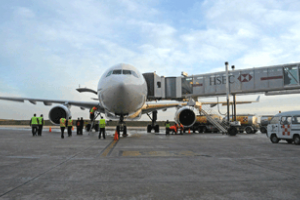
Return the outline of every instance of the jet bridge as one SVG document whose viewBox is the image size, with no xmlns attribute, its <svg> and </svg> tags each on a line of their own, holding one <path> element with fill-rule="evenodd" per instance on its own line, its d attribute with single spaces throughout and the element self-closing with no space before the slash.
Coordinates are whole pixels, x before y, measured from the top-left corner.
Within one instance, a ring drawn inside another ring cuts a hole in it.
<svg viewBox="0 0 300 200">
<path fill-rule="evenodd" d="M 292 64 L 287 64 L 263 67 L 258 67 L 246 69 L 234 70 L 229 70 L 229 88 L 230 94 L 243 94 L 264 93 L 267 95 L 290 94 L 300 93 L 300 63 L 294 63 Z M 191 97 L 205 97 L 226 95 L 226 81 L 227 79 L 225 71 L 213 73 L 201 74 L 184 77 L 169 77 L 159 76 L 154 73 L 150 73 L 144 74 L 148 87 L 148 99 L 169 99 L 180 100 Z"/>
</svg>

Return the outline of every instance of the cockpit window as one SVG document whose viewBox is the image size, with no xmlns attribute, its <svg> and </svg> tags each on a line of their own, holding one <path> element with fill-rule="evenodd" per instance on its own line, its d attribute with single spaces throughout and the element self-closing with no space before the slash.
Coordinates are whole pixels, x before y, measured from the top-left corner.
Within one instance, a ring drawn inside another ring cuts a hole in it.
<svg viewBox="0 0 300 200">
<path fill-rule="evenodd" d="M 112 71 L 109 71 L 107 75 L 105 76 L 107 77 L 111 75 Z"/>
<path fill-rule="evenodd" d="M 113 74 L 122 74 L 122 70 L 115 70 L 114 69 Z"/>
<path fill-rule="evenodd" d="M 131 71 L 129 70 L 123 70 L 123 74 L 127 75 L 131 75 Z"/>
<path fill-rule="evenodd" d="M 134 76 L 138 78 L 138 76 L 135 71 L 131 71 L 131 72 L 133 75 Z"/>
</svg>

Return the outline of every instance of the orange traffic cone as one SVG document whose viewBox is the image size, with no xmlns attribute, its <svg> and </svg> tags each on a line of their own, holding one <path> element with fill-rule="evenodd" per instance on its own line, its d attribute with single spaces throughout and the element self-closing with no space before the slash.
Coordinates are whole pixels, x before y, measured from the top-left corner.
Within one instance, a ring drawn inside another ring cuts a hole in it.
<svg viewBox="0 0 300 200">
<path fill-rule="evenodd" d="M 74 126 L 72 126 L 72 130 L 74 130 Z"/>
<path fill-rule="evenodd" d="M 188 133 L 191 134 L 190 129 L 189 129 Z"/>
<path fill-rule="evenodd" d="M 119 139 L 118 136 L 117 130 L 115 133 L 114 140 L 118 140 Z"/>
<path fill-rule="evenodd" d="M 49 132 L 52 132 L 51 126 L 49 129 Z"/>
</svg>

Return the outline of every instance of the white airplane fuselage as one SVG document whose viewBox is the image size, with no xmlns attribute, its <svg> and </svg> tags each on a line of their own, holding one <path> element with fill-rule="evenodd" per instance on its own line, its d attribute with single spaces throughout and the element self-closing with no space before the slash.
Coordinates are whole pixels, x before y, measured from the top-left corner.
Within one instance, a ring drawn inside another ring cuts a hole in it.
<svg viewBox="0 0 300 200">
<path fill-rule="evenodd" d="M 142 74 L 134 67 L 130 65 L 124 64 L 120 64 L 112 67 L 105 71 L 99 81 L 97 90 L 100 103 L 104 108 L 106 113 L 109 113 L 118 116 L 129 116 L 141 110 L 142 106 L 145 104 L 147 97 L 147 85 L 145 80 Z"/>
</svg>

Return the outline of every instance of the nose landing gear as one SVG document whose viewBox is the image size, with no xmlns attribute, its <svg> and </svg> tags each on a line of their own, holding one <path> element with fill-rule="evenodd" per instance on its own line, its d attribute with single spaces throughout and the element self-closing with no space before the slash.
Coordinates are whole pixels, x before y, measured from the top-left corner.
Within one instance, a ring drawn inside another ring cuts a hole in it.
<svg viewBox="0 0 300 200">
<path fill-rule="evenodd" d="M 124 116 L 122 115 L 121 114 L 120 119 L 116 128 L 117 133 L 120 139 L 120 132 L 123 132 L 123 137 L 127 137 L 128 136 L 127 133 L 127 127 L 124 121 Z"/>
</svg>

